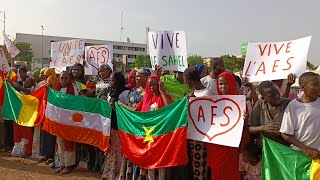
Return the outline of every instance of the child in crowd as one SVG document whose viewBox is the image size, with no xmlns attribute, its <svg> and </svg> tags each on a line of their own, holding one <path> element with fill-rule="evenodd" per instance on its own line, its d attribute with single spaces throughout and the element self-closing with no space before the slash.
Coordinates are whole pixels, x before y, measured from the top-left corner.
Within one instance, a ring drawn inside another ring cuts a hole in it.
<svg viewBox="0 0 320 180">
<path fill-rule="evenodd" d="M 262 164 L 261 161 L 261 151 L 258 145 L 252 142 L 245 146 L 245 150 L 240 156 L 240 163 L 239 170 L 242 172 L 242 176 L 244 180 L 260 180 Z"/>
<path fill-rule="evenodd" d="M 56 173 L 60 173 L 62 175 L 70 173 L 73 169 L 73 168 L 76 163 L 76 143 L 71 141 L 66 140 L 59 137 L 57 137 L 58 150 L 58 154 L 60 162 L 60 168 L 55 171 Z M 75 85 L 71 82 L 71 78 L 70 74 L 65 71 L 63 71 L 60 75 L 60 87 L 58 87 L 58 90 L 63 93 L 72 94 L 70 95 L 75 95 L 78 91 Z"/>
<path fill-rule="evenodd" d="M 319 135 L 320 123 L 319 119 L 320 113 L 320 98 L 319 100 L 320 92 L 320 77 L 318 74 L 311 72 L 306 72 L 299 77 L 299 84 L 304 92 L 304 96 L 301 98 L 292 100 L 288 105 L 284 113 L 283 119 L 280 130 L 282 137 L 290 143 L 292 148 L 297 150 L 301 150 L 313 160 L 320 159 L 320 133 Z"/>
</svg>

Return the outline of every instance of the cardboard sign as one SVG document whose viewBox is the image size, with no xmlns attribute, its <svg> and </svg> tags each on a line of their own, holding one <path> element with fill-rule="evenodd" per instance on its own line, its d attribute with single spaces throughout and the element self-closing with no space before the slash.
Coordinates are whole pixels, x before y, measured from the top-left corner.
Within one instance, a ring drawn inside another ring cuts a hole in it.
<svg viewBox="0 0 320 180">
<path fill-rule="evenodd" d="M 50 67 L 55 68 L 60 68 L 69 66 L 73 66 L 75 63 L 79 63 L 83 64 L 83 56 L 85 43 L 84 40 L 80 39 L 73 39 L 73 40 L 54 42 L 51 43 L 51 58 Z"/>
<path fill-rule="evenodd" d="M 307 56 L 310 42 L 311 40 L 311 36 L 300 39 L 291 41 L 277 42 L 249 42 L 244 66 L 243 71 L 243 76 L 248 78 L 249 82 L 256 82 L 268 80 L 286 79 L 289 74 L 292 73 L 299 77 L 303 73 L 306 71 Z"/>
<path fill-rule="evenodd" d="M 239 147 L 242 135 L 243 127 L 244 123 L 243 114 L 246 108 L 245 96 L 241 95 L 229 95 L 231 96 L 223 95 L 216 95 L 214 96 L 207 97 L 191 98 L 189 105 L 189 110 L 188 125 L 187 138 L 190 139 L 210 143 L 233 147 Z"/>
<path fill-rule="evenodd" d="M 186 43 L 186 39 L 185 32 L 181 31 L 160 31 L 156 32 L 148 32 L 148 39 L 150 58 L 151 63 L 153 70 L 156 65 L 160 65 L 163 70 L 171 70 L 183 72 L 188 67 L 187 56 Z"/>
<path fill-rule="evenodd" d="M 112 61 L 113 59 L 113 46 L 111 45 L 100 45 L 96 46 L 86 46 L 85 49 L 85 62 L 86 60 L 85 69 L 85 74 L 88 75 L 98 75 L 98 69 L 101 64 L 108 64 L 112 69 L 113 67 Z"/>
<path fill-rule="evenodd" d="M 1 48 L 0 49 L 0 70 L 4 73 L 9 71 L 10 69 L 10 67 L 6 58 L 4 50 Z"/>
</svg>

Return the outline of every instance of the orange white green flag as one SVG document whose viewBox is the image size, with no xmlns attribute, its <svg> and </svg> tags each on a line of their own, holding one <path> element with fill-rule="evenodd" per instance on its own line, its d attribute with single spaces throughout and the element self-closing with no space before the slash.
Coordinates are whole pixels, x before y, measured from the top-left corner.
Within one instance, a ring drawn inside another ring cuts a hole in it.
<svg viewBox="0 0 320 180">
<path fill-rule="evenodd" d="M 111 116 L 111 109 L 109 103 L 100 99 L 84 97 L 80 96 L 75 96 L 59 92 L 52 89 L 48 89 L 48 97 L 45 115 L 45 120 L 42 129 L 58 137 L 71 141 L 92 145 L 97 147 L 106 152 L 108 148 L 110 134 Z"/>
</svg>

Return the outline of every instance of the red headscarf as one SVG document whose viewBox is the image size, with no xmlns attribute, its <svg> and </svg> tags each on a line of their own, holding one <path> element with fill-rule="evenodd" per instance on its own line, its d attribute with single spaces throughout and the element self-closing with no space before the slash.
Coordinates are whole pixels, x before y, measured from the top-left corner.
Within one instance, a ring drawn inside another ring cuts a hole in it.
<svg viewBox="0 0 320 180">
<path fill-rule="evenodd" d="M 239 95 L 239 93 L 237 89 L 236 82 L 234 75 L 228 72 L 224 72 L 220 74 L 217 78 L 216 84 L 218 92 L 219 95 L 223 95 L 219 88 L 219 84 L 218 81 L 219 77 L 223 76 L 226 80 L 228 83 L 230 87 L 230 90 L 228 94 L 226 95 Z"/>
<path fill-rule="evenodd" d="M 208 158 L 209 166 L 211 167 L 212 173 L 211 179 L 215 180 L 220 179 L 240 179 L 239 166 L 239 148 L 229 147 L 226 146 L 207 143 Z M 226 72 L 222 72 L 217 78 L 217 87 L 218 93 L 219 95 L 223 95 L 220 90 L 219 87 L 218 78 L 222 76 L 226 79 L 230 87 L 230 91 L 227 95 L 237 95 L 239 94 L 237 88 L 235 78 L 233 74 Z M 223 171 L 220 169 L 224 169 Z"/>
<path fill-rule="evenodd" d="M 136 111 L 148 112 L 150 108 L 150 105 L 154 104 L 152 103 L 157 103 L 159 109 L 165 106 L 163 99 L 161 95 L 159 96 L 154 96 L 149 86 L 147 84 L 146 87 L 145 94 L 141 102 L 137 104 L 136 109 Z M 156 80 L 158 82 L 160 81 L 160 77 L 156 75 L 152 75 L 150 76 L 149 76 L 148 80 L 152 78 Z"/>
<path fill-rule="evenodd" d="M 128 88 L 132 88 L 136 87 L 136 83 L 135 80 L 133 84 L 132 81 L 132 77 L 135 73 L 136 74 L 137 71 L 134 69 L 132 70 L 131 71 L 128 76 L 128 84 L 126 84 L 127 89 Z"/>
</svg>

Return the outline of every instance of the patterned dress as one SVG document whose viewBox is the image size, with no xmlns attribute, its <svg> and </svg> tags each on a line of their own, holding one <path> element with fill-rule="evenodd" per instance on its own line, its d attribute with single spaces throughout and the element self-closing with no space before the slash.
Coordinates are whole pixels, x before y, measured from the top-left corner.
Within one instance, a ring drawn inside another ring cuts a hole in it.
<svg viewBox="0 0 320 180">
<path fill-rule="evenodd" d="M 138 166 L 134 165 L 131 161 L 127 160 L 126 163 L 127 163 L 126 172 L 126 180 L 146 180 L 147 172 L 147 170 L 139 168 Z M 136 88 L 132 89 L 129 95 L 129 102 L 124 102 L 128 105 L 132 107 L 136 107 L 137 103 L 139 103 L 142 99 L 144 94 L 144 90 L 141 88 L 134 89 Z"/>
</svg>

